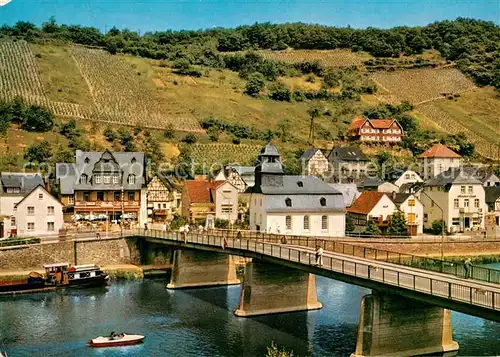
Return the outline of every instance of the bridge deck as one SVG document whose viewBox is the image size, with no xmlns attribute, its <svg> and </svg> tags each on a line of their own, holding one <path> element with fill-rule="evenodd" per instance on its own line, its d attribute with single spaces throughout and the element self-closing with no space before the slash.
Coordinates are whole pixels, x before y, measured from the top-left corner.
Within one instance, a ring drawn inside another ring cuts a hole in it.
<svg viewBox="0 0 500 357">
<path fill-rule="evenodd" d="M 500 322 L 500 285 L 471 279 L 464 279 L 447 274 L 396 264 L 389 262 L 347 255 L 341 253 L 325 251 L 322 266 L 316 266 L 314 251 L 310 247 L 296 246 L 274 243 L 260 242 L 248 239 L 226 238 L 227 245 L 223 248 L 223 237 L 200 234 L 189 234 L 184 238 L 176 234 L 153 230 L 139 230 L 138 236 L 147 237 L 156 241 L 176 243 L 191 248 L 203 249 L 207 247 L 236 255 L 246 255 L 264 258 L 271 258 L 290 263 L 299 269 L 307 270 L 316 274 L 332 277 L 370 288 L 391 288 L 391 292 L 407 296 L 406 292 L 412 292 L 414 297 L 425 301 L 425 296 L 433 298 L 426 300 L 444 307 L 486 318 Z M 354 279 L 346 280 L 346 276 Z"/>
</svg>

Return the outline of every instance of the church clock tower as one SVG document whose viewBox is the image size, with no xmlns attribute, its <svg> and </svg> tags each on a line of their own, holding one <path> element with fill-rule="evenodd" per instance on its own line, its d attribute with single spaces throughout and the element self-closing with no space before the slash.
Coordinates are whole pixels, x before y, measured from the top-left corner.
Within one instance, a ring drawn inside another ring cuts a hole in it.
<svg viewBox="0 0 500 357">
<path fill-rule="evenodd" d="M 261 150 L 258 156 L 258 164 L 255 169 L 255 181 L 254 192 L 261 192 L 261 186 L 267 186 L 278 187 L 283 186 L 283 181 L 284 171 L 283 166 L 280 160 L 280 155 L 276 147 L 269 142 Z"/>
</svg>

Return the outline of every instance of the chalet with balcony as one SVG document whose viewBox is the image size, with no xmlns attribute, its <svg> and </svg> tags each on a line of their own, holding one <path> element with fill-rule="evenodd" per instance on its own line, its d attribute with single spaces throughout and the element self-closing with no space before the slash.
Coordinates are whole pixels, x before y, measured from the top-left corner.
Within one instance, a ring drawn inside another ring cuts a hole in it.
<svg viewBox="0 0 500 357">
<path fill-rule="evenodd" d="M 76 150 L 76 163 L 56 163 L 56 178 L 60 186 L 61 200 L 65 207 L 66 220 L 74 214 L 84 217 L 94 215 L 105 215 L 111 220 L 120 220 L 122 217 L 134 221 L 143 225 L 147 220 L 146 185 L 144 152 L 111 152 L 107 150 L 103 152 L 85 152 Z"/>
<path fill-rule="evenodd" d="M 347 135 L 351 140 L 364 142 L 381 143 L 397 143 L 401 142 L 404 135 L 403 127 L 395 120 L 383 119 L 354 119 L 354 120 L 349 127 Z"/>
<path fill-rule="evenodd" d="M 182 186 L 180 182 L 176 181 L 173 177 L 169 177 L 161 174 L 156 174 L 149 182 L 147 186 L 147 197 L 148 221 L 153 222 L 163 222 L 171 220 L 173 218 L 173 214 L 180 213 L 181 205 Z"/>
<path fill-rule="evenodd" d="M 371 220 L 379 227 L 382 232 L 386 231 L 390 224 L 391 217 L 397 208 L 396 204 L 391 199 L 386 193 L 373 191 L 366 191 L 361 193 L 361 194 L 353 204 L 347 209 L 347 213 L 350 217 L 355 228 L 355 232 L 362 233 L 366 228 L 368 221 Z"/>
</svg>

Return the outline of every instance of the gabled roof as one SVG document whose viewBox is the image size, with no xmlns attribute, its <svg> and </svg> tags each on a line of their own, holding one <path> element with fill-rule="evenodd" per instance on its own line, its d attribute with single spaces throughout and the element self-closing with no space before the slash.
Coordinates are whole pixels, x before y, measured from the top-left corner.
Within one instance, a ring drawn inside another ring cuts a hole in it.
<svg viewBox="0 0 500 357">
<path fill-rule="evenodd" d="M 335 159 L 346 161 L 369 161 L 368 157 L 363 153 L 359 147 L 350 146 L 348 147 L 334 147 L 328 156 L 328 159 L 331 163 Z M 337 154 L 335 157 L 335 152 Z"/>
<path fill-rule="evenodd" d="M 352 204 L 353 205 L 346 210 L 352 213 L 369 214 L 372 210 L 382 198 L 386 194 L 382 192 L 372 191 L 366 191 L 361 193 L 357 200 Z"/>
<path fill-rule="evenodd" d="M 302 161 L 306 161 L 310 160 L 319 150 L 321 153 L 321 150 L 316 148 L 312 148 L 305 151 L 304 152 L 301 156 L 300 159 Z"/>
<path fill-rule="evenodd" d="M 358 188 L 373 187 L 371 188 L 377 187 L 381 185 L 387 181 L 385 181 L 377 177 L 368 177 L 366 178 L 358 184 Z"/>
<path fill-rule="evenodd" d="M 195 180 L 185 180 L 185 188 L 186 188 L 190 203 L 215 203 L 215 198 L 212 192 L 228 181 L 217 181 Z"/>
<path fill-rule="evenodd" d="M 461 158 L 461 156 L 450 149 L 445 145 L 440 144 L 436 144 L 417 157 L 420 158 Z"/>
<path fill-rule="evenodd" d="M 463 167 L 462 170 L 478 179 L 479 180 L 483 183 L 491 179 L 495 181 L 500 181 L 500 180 L 496 174 L 495 176 L 495 174 L 491 168 L 483 168 L 471 166 L 466 166 L 468 167 Z"/>
<path fill-rule="evenodd" d="M 36 187 L 44 184 L 43 178 L 39 174 L 31 173 L 18 173 L 2 172 L 0 175 L 0 187 L 7 188 L 19 188 L 20 190 L 19 194 L 26 194 L 32 191 Z"/>
<path fill-rule="evenodd" d="M 493 204 L 497 201 L 496 200 L 500 198 L 500 186 L 496 186 L 494 187 L 485 187 L 485 200 L 487 204 Z"/>
<path fill-rule="evenodd" d="M 450 168 L 435 177 L 425 181 L 425 186 L 444 186 L 447 191 L 452 184 L 482 184 L 482 182 L 480 181 L 470 173 L 466 171 L 461 168 Z"/>
<path fill-rule="evenodd" d="M 423 182 L 413 182 L 411 183 L 406 183 L 401 185 L 400 188 L 400 192 L 403 193 L 415 193 L 421 190 L 425 185 L 425 183 Z"/>
<path fill-rule="evenodd" d="M 39 185 L 35 187 L 19 201 L 19 202 L 15 204 L 15 207 L 17 207 L 23 202 L 33 193 L 39 188 L 41 188 L 45 193 L 51 197 L 58 203 L 62 206 L 64 205 L 54 196 L 49 192 L 47 191 L 43 185 Z"/>
<path fill-rule="evenodd" d="M 249 188 L 248 192 L 261 193 L 271 195 L 314 195 L 319 194 L 332 195 L 341 195 L 340 192 L 318 178 L 314 176 L 304 176 L 284 175 L 282 177 L 283 181 L 283 185 L 279 186 L 271 186 L 261 185 L 260 188 L 250 187 Z"/>
<path fill-rule="evenodd" d="M 394 122 L 395 123 L 399 126 L 401 125 L 395 120 L 389 119 L 355 119 L 351 124 L 349 127 L 349 130 L 355 130 L 361 128 L 367 121 L 373 128 L 380 129 L 390 129 Z"/>
<path fill-rule="evenodd" d="M 352 183 L 345 184 L 339 183 L 330 183 L 329 185 L 335 189 L 342 193 L 344 201 L 345 206 L 347 207 L 351 206 L 354 202 L 360 195 L 361 194 L 358 190 L 356 184 Z"/>
<path fill-rule="evenodd" d="M 392 194 L 391 200 L 398 206 L 405 202 L 411 195 L 412 194 L 404 193 L 397 193 L 393 195 Z"/>
</svg>

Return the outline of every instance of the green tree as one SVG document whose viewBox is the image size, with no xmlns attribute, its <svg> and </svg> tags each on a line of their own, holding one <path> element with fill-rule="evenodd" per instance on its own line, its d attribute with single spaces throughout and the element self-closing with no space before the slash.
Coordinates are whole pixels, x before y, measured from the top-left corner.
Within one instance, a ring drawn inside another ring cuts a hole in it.
<svg viewBox="0 0 500 357">
<path fill-rule="evenodd" d="M 28 131 L 45 132 L 51 130 L 54 126 L 54 117 L 53 113 L 46 109 L 39 106 L 30 106 L 29 108 L 25 109 L 22 118 L 21 124 L 21 128 Z"/>
<path fill-rule="evenodd" d="M 115 132 L 111 126 L 107 126 L 104 131 L 103 133 L 105 137 L 108 142 L 112 142 L 118 138 L 118 134 Z"/>
<path fill-rule="evenodd" d="M 290 136 L 290 120 L 286 118 L 282 118 L 284 119 L 279 120 L 277 124 L 278 130 L 279 135 L 282 142 L 287 142 Z"/>
<path fill-rule="evenodd" d="M 347 214 L 346 216 L 346 220 L 345 231 L 348 232 L 353 232 L 355 228 L 353 223 L 352 220 L 351 216 Z"/>
<path fill-rule="evenodd" d="M 379 236 L 382 234 L 380 229 L 379 228 L 373 220 L 368 220 L 366 228 L 363 234 L 371 236 Z"/>
<path fill-rule="evenodd" d="M 258 72 L 256 72 L 251 74 L 248 78 L 245 88 L 245 93 L 251 96 L 255 96 L 259 95 L 260 91 L 264 88 L 265 84 L 265 79 L 264 75 Z"/>
<path fill-rule="evenodd" d="M 406 219 L 404 213 L 399 210 L 396 210 L 393 214 L 391 218 L 390 224 L 388 229 L 388 233 L 391 235 L 408 235 L 408 232 Z"/>
<path fill-rule="evenodd" d="M 50 143 L 46 140 L 41 142 L 30 146 L 25 150 L 24 159 L 31 163 L 39 163 L 37 164 L 49 162 L 52 156 L 52 149 Z"/>
<path fill-rule="evenodd" d="M 269 97 L 274 100 L 279 101 L 285 101 L 290 102 L 291 98 L 291 94 L 292 94 L 288 86 L 284 83 L 280 82 L 275 82 L 277 83 L 272 83 L 269 87 L 268 85 L 269 93 Z"/>
<path fill-rule="evenodd" d="M 198 139 L 198 138 L 195 134 L 191 133 L 189 133 L 182 139 L 182 143 L 183 142 L 187 144 L 195 144 Z"/>
<path fill-rule="evenodd" d="M 441 235 L 443 230 L 444 224 L 445 223 L 441 220 L 436 220 L 432 222 L 432 233 L 435 235 Z"/>
<path fill-rule="evenodd" d="M 173 139 L 175 136 L 175 128 L 173 124 L 172 123 L 168 123 L 166 126 L 165 130 L 164 130 L 163 134 L 166 139 Z"/>
</svg>

